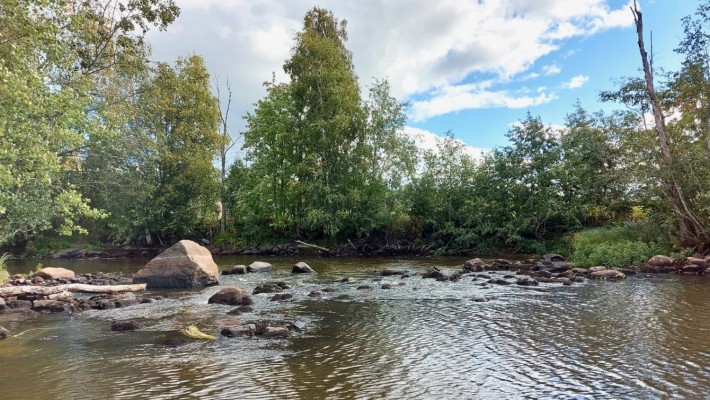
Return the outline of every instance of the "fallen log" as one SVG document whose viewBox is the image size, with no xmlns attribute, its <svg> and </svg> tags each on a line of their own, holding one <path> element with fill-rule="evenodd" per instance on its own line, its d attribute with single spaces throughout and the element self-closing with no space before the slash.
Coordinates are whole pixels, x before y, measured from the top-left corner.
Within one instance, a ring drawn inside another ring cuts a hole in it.
<svg viewBox="0 0 710 400">
<path fill-rule="evenodd" d="M 25 294 L 42 295 L 46 296 L 61 293 L 66 291 L 71 292 L 94 293 L 100 293 L 104 294 L 142 291 L 146 289 L 146 284 L 110 285 L 67 284 L 54 286 L 18 286 L 0 287 L 0 297 L 7 297 Z"/>
<path fill-rule="evenodd" d="M 326 253 L 330 253 L 330 250 L 326 248 L 316 245 L 304 242 L 299 240 L 298 240 L 293 241 L 297 244 L 308 247 L 316 249 Z"/>
</svg>

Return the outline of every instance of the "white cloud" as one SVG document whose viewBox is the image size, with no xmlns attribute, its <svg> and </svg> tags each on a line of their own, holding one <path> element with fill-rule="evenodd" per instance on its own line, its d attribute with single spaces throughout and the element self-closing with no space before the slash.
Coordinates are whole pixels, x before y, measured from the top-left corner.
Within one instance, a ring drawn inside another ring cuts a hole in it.
<svg viewBox="0 0 710 400">
<path fill-rule="evenodd" d="M 362 0 L 358 1 L 320 0 L 318 6 L 330 9 L 339 18 L 348 20 L 349 41 L 345 44 L 352 52 L 356 71 L 363 87 L 374 77 L 389 78 L 394 96 L 399 98 L 424 97 L 425 103 L 418 105 L 420 119 L 471 107 L 524 107 L 551 101 L 553 94 L 519 98 L 505 90 L 472 90 L 464 85 L 457 98 L 464 101 L 461 106 L 452 105 L 452 98 L 426 99 L 439 88 L 446 88 L 449 92 L 476 73 L 487 74 L 498 82 L 505 82 L 516 76 L 527 73 L 540 58 L 558 50 L 565 40 L 594 34 L 602 30 L 631 25 L 633 20 L 626 4 L 612 9 L 610 0 L 482 0 L 477 1 L 441 0 L 433 3 L 427 0 Z M 263 81 L 270 80 L 274 71 L 278 81 L 287 79 L 282 67 L 290 52 L 295 34 L 301 29 L 303 16 L 315 4 L 310 0 L 176 0 L 183 11 L 177 21 L 164 32 L 151 31 L 148 38 L 157 60 L 173 62 L 177 56 L 197 53 L 204 57 L 210 71 L 223 79 L 229 77 L 235 89 L 235 114 L 242 114 L 264 95 Z M 551 65 L 546 73 L 557 72 Z"/>
<path fill-rule="evenodd" d="M 588 81 L 589 77 L 585 75 L 577 75 L 572 78 L 567 82 L 563 84 L 563 88 L 570 89 L 576 89 L 581 87 Z"/>
<path fill-rule="evenodd" d="M 415 143 L 420 150 L 430 150 L 436 152 L 438 151 L 437 145 L 437 141 L 441 141 L 445 138 L 427 130 L 409 126 L 405 126 L 403 130 L 404 134 L 410 137 Z M 459 139 L 454 139 L 464 146 L 464 151 L 477 162 L 482 161 L 485 155 L 489 153 L 492 150 L 469 146 Z"/>
<path fill-rule="evenodd" d="M 525 108 L 548 103 L 556 98 L 554 94 L 541 91 L 535 96 L 523 95 L 517 96 L 505 90 L 494 91 L 490 90 L 461 90 L 461 86 L 450 86 L 441 90 L 429 100 L 415 102 L 412 106 L 410 117 L 415 121 L 422 121 L 432 117 L 467 109 L 490 108 Z"/>
<path fill-rule="evenodd" d="M 546 65 L 541 68 L 546 76 L 550 76 L 559 74 L 561 72 L 561 68 L 559 66 L 555 65 Z"/>
</svg>

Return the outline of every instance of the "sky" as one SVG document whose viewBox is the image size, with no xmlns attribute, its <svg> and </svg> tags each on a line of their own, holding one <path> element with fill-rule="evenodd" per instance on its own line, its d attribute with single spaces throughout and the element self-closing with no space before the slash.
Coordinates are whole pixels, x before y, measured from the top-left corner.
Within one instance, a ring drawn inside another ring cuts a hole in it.
<svg viewBox="0 0 710 400">
<path fill-rule="evenodd" d="M 314 6 L 330 9 L 337 18 L 347 20 L 348 41 L 345 46 L 352 52 L 355 71 L 364 96 L 375 78 L 388 78 L 394 97 L 410 103 L 405 133 L 412 136 L 421 147 L 430 148 L 449 131 L 466 144 L 472 156 L 507 144 L 506 132 L 529 112 L 551 126 L 561 126 L 577 100 L 589 111 L 610 110 L 621 106 L 598 102 L 601 90 L 614 90 L 618 78 L 641 75 L 635 28 L 628 0 L 322 0 L 175 0 L 182 10 L 180 16 L 165 32 L 151 31 L 148 36 L 154 60 L 172 63 L 180 56 L 199 54 L 204 58 L 208 69 L 223 89 L 228 78 L 234 91 L 229 125 L 232 132 L 243 132 L 243 115 L 253 110 L 253 104 L 265 95 L 263 81 L 289 81 L 282 67 L 294 44 L 294 36 L 302 27 L 303 15 Z M 648 47 L 648 35 L 653 30 L 653 57 L 656 70 L 677 68 L 681 61 L 674 51 L 682 37 L 681 18 L 693 13 L 699 0 L 637 0 L 644 19 Z"/>
</svg>

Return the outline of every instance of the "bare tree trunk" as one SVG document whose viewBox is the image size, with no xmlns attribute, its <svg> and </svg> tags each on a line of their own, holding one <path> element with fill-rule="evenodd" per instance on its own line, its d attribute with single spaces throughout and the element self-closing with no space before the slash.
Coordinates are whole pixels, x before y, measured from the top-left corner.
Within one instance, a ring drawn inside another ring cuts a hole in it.
<svg viewBox="0 0 710 400">
<path fill-rule="evenodd" d="M 224 233 L 226 229 L 226 208 L 225 199 L 226 195 L 225 191 L 226 171 L 226 159 L 228 151 L 233 147 L 236 141 L 233 142 L 231 136 L 228 132 L 228 120 L 232 99 L 232 90 L 228 78 L 226 82 L 227 90 L 227 103 L 224 112 L 220 104 L 219 114 L 222 126 L 220 156 L 221 165 L 220 186 L 220 204 L 221 208 L 220 213 L 220 233 Z M 219 82 L 215 81 L 215 84 L 219 101 L 220 93 Z"/>
<path fill-rule="evenodd" d="M 637 30 L 638 42 L 643 67 L 646 86 L 646 91 L 650 101 L 655 122 L 655 128 L 661 152 L 662 166 L 666 173 L 666 177 L 673 203 L 673 209 L 677 217 L 681 242 L 683 246 L 693 247 L 697 242 L 697 234 L 701 227 L 688 208 L 675 175 L 673 158 L 668 145 L 667 134 L 667 127 L 658 96 L 654 85 L 654 81 L 647 53 L 645 49 L 643 35 L 643 24 L 642 15 L 635 2 L 632 11 Z"/>
</svg>

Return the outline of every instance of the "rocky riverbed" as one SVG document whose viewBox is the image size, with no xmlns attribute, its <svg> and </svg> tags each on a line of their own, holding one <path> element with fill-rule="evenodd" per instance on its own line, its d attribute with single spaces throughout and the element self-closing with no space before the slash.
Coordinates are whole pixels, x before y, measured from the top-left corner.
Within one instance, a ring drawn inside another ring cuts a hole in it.
<svg viewBox="0 0 710 400">
<path fill-rule="evenodd" d="M 160 287 L 170 287 L 169 282 L 178 282 L 178 287 L 184 287 L 185 282 L 202 282 L 196 286 L 217 285 L 217 265 L 210 265 L 212 278 L 195 281 L 184 277 L 194 276 L 194 270 L 175 267 L 175 255 L 167 252 L 157 257 L 142 270 L 132 275 L 113 273 L 89 273 L 76 275 L 72 270 L 61 268 L 43 268 L 29 275 L 13 275 L 8 283 L 0 288 L 0 313 L 13 313 L 17 315 L 50 314 L 76 315 L 88 310 L 105 310 L 157 303 L 171 296 L 170 291 L 157 295 L 153 292 L 132 291 L 91 294 L 76 294 L 68 290 L 51 293 L 46 288 L 62 288 L 73 284 L 112 288 L 135 283 L 153 266 L 161 273 Z M 642 266 L 626 269 L 595 267 L 587 269 L 576 268 L 559 255 L 549 254 L 537 260 L 512 261 L 504 259 L 485 260 L 478 258 L 467 260 L 460 269 L 446 272 L 435 266 L 419 271 L 384 269 L 378 272 L 379 276 L 400 279 L 399 283 L 386 282 L 377 289 L 390 289 L 395 285 L 405 285 L 407 279 L 431 279 L 441 282 L 469 281 L 475 287 L 507 286 L 532 287 L 556 285 L 572 286 L 590 280 L 615 281 L 639 273 L 703 274 L 708 267 L 708 260 L 690 257 L 682 260 L 675 260 L 666 256 L 655 256 Z M 224 311 L 225 318 L 217 320 L 214 326 L 225 337 L 244 337 L 283 338 L 294 332 L 301 332 L 305 326 L 297 321 L 283 321 L 279 322 L 259 320 L 254 312 L 252 296 L 268 292 L 271 301 L 292 303 L 308 299 L 325 299 L 341 285 L 351 285 L 358 282 L 352 278 L 346 277 L 303 294 L 294 292 L 286 282 L 267 281 L 256 286 L 250 293 L 237 286 L 225 285 L 208 299 L 208 303 L 233 307 Z M 248 265 L 223 266 L 221 276 L 253 273 L 267 275 L 272 271 L 272 265 L 261 260 Z M 110 326 L 113 331 L 130 331 L 144 328 L 144 323 L 133 321 L 117 321 Z M 214 264 L 209 253 L 194 242 L 187 247 L 187 253 L 198 251 L 207 262 Z M 317 273 L 304 262 L 296 262 L 292 268 L 292 274 Z M 357 285 L 357 290 L 373 290 L 373 285 Z M 1 328 L 0 338 L 8 337 L 13 333 Z M 22 293 L 13 292 L 10 288 L 22 288 Z M 196 259 L 195 255 L 183 255 L 187 259 Z M 485 295 L 476 300 L 487 301 Z M 238 315 L 245 320 L 232 318 Z"/>
</svg>

